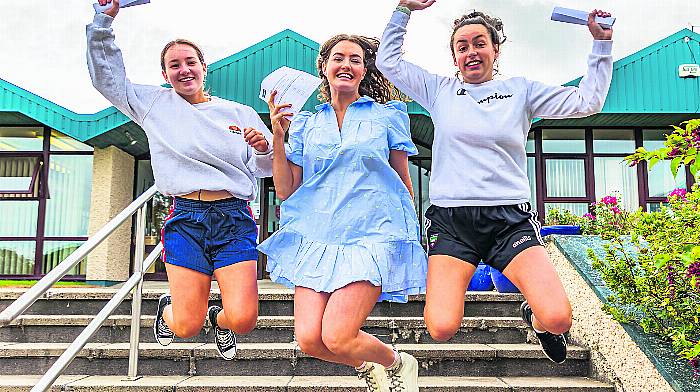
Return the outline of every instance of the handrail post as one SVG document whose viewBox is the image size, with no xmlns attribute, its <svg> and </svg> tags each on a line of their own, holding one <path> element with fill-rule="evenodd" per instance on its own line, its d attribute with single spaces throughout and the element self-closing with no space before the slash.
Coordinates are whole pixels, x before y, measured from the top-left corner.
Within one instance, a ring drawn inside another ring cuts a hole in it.
<svg viewBox="0 0 700 392">
<path fill-rule="evenodd" d="M 132 315 L 130 333 L 130 348 L 129 357 L 128 380 L 135 380 L 141 377 L 137 376 L 140 333 L 141 309 L 143 281 L 143 265 L 145 245 L 145 232 L 146 210 L 148 203 L 140 207 L 137 213 L 137 217 L 135 235 L 135 248 L 133 266 L 133 275 L 138 275 L 140 278 L 132 294 Z"/>
</svg>

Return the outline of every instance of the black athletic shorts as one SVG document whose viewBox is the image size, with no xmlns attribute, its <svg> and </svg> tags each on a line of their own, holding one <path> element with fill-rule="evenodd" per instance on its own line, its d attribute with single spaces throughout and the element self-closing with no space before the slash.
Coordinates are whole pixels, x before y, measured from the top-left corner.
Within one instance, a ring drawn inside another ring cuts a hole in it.
<svg viewBox="0 0 700 392">
<path fill-rule="evenodd" d="M 448 255 L 462 260 L 476 266 L 481 261 L 502 272 L 516 255 L 529 247 L 544 245 L 540 233 L 540 224 L 537 218 L 537 212 L 532 210 L 529 202 L 517 205 L 444 207 L 431 205 L 426 212 L 426 231 L 428 242 L 428 255 Z"/>
</svg>

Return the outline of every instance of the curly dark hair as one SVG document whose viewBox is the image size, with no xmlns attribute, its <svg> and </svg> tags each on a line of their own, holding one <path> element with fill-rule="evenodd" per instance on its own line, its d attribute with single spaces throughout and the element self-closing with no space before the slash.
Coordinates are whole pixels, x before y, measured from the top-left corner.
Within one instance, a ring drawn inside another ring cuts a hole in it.
<svg viewBox="0 0 700 392">
<path fill-rule="evenodd" d="M 458 29 L 464 26 L 474 24 L 480 24 L 484 26 L 489 33 L 492 42 L 495 46 L 499 46 L 505 42 L 507 37 L 503 34 L 503 23 L 499 18 L 493 17 L 479 11 L 472 11 L 471 13 L 465 14 L 454 20 L 453 25 L 453 29 L 450 40 L 450 49 L 454 59 L 455 55 L 453 44 L 454 42 L 454 37 Z"/>
<path fill-rule="evenodd" d="M 379 39 L 357 35 L 339 34 L 326 41 L 320 48 L 316 63 L 318 71 L 318 75 L 322 80 L 319 96 L 319 100 L 323 102 L 327 102 L 331 100 L 329 81 L 323 72 L 323 66 L 329 59 L 333 47 L 342 41 L 347 41 L 352 42 L 358 45 L 362 48 L 364 65 L 367 71 L 359 86 L 359 93 L 370 97 L 380 103 L 385 103 L 393 99 L 400 99 L 401 96 L 397 89 L 386 79 L 376 67 L 375 63 L 377 50 L 379 46 Z"/>
</svg>

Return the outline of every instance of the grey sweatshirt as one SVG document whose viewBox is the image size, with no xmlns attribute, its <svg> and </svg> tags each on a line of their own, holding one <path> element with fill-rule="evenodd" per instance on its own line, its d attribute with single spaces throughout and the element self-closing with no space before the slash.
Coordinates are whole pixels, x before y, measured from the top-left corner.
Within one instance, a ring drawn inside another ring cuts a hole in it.
<svg viewBox="0 0 700 392">
<path fill-rule="evenodd" d="M 92 24 L 87 25 L 87 57 L 88 67 L 94 87 L 119 110 L 144 129 L 148 139 L 155 182 L 158 190 L 165 195 L 182 195 L 198 190 L 224 190 L 240 199 L 253 200 L 257 194 L 257 177 L 270 176 L 272 172 L 272 136 L 254 109 L 245 105 L 215 97 L 208 102 L 193 105 L 176 93 L 174 89 L 157 86 L 133 84 L 127 78 L 121 52 L 115 44 L 111 24 L 114 18 L 98 12 Z M 242 132 L 238 133 L 229 130 L 229 125 L 237 125 L 241 130 L 249 126 L 263 132 L 270 145 L 269 152 L 260 154 L 245 142 Z"/>
<path fill-rule="evenodd" d="M 563 118 L 584 117 L 599 112 L 603 107 L 612 78 L 612 41 L 594 41 L 592 53 L 588 56 L 588 70 L 578 87 L 549 86 L 520 77 L 489 81 L 479 84 L 470 84 L 453 77 L 438 76 L 402 59 L 401 50 L 409 16 L 397 10 L 392 16 L 384 32 L 376 59 L 376 66 L 394 85 L 421 105 L 430 113 L 434 126 L 432 169 L 430 181 L 430 200 L 432 204 L 443 207 L 511 205 L 529 202 L 530 192 L 527 176 L 526 141 L 533 118 Z"/>
</svg>

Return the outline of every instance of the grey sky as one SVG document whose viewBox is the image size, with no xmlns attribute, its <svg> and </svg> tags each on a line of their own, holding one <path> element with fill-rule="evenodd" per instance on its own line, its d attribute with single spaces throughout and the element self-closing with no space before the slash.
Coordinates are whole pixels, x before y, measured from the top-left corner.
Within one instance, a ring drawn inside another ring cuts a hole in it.
<svg viewBox="0 0 700 392">
<path fill-rule="evenodd" d="M 602 8 L 617 17 L 614 35 L 614 56 L 617 60 L 692 24 L 700 26 L 700 1 L 694 0 L 578 0 L 439 0 L 432 8 L 412 14 L 405 45 L 406 58 L 435 73 L 449 75 L 455 72 L 448 47 L 451 21 L 472 7 L 499 17 L 503 20 L 508 39 L 502 50 L 500 72 L 506 76 L 521 75 L 550 84 L 560 84 L 580 76 L 585 69 L 585 58 L 590 49 L 591 39 L 586 27 L 549 21 L 554 6 L 582 9 Z M 152 0 L 151 4 L 121 10 L 114 25 L 118 44 L 123 51 L 129 77 L 133 82 L 161 84 L 159 53 L 165 42 L 177 37 L 188 38 L 200 44 L 209 63 L 231 55 L 287 28 L 321 43 L 334 34 L 341 32 L 380 36 L 397 0 L 355 0 L 351 1 L 311 0 L 294 2 L 281 0 L 231 1 L 196 0 Z M 0 0 L 0 78 L 8 81 L 78 113 L 92 113 L 110 105 L 91 86 L 85 63 L 85 26 L 93 18 L 92 0 Z"/>
</svg>

